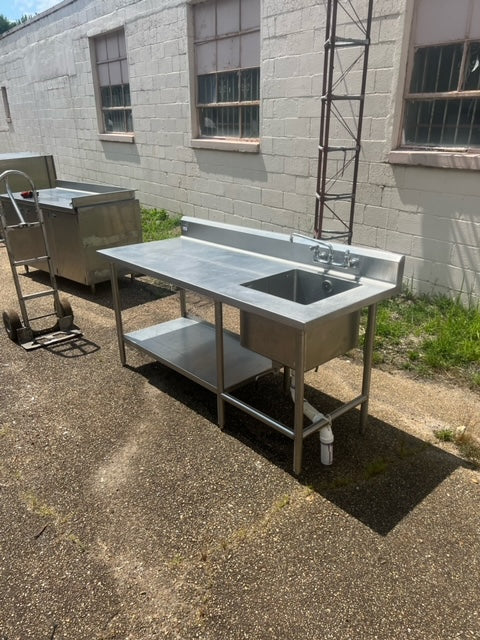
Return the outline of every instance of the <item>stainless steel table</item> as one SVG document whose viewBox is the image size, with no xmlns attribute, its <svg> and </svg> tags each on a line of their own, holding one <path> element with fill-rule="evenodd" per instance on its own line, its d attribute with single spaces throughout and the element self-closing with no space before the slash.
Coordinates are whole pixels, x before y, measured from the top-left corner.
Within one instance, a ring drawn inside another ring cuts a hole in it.
<svg viewBox="0 0 480 640">
<path fill-rule="evenodd" d="M 126 364 L 125 344 L 138 349 L 214 392 L 217 397 L 218 424 L 223 428 L 225 421 L 225 402 L 231 404 L 292 439 L 294 444 L 293 469 L 296 474 L 301 473 L 303 439 L 330 424 L 333 419 L 357 406 L 361 406 L 361 426 L 366 425 L 377 301 L 391 296 L 400 289 L 404 258 L 391 253 L 350 247 L 347 254 L 344 245 L 332 245 L 329 264 L 312 264 L 311 241 L 293 241 L 293 237 L 188 218 L 182 219 L 182 236 L 175 239 L 100 250 L 101 254 L 110 262 L 112 288 L 121 363 Z M 346 343 L 342 337 L 335 350 L 328 349 L 324 358 L 314 345 L 326 335 L 329 341 L 355 323 L 362 307 L 369 307 L 368 323 L 364 356 L 364 371 L 361 395 L 303 428 L 304 371 L 339 354 Z M 117 276 L 118 267 L 149 275 L 187 290 L 194 291 L 213 299 L 215 307 L 215 323 L 210 324 L 187 317 L 184 294 L 181 296 L 180 317 L 175 320 L 124 334 Z M 289 340 L 288 360 L 276 362 L 288 373 L 291 367 L 295 372 L 295 413 L 293 428 L 274 419 L 237 398 L 233 393 L 234 388 L 273 369 L 271 351 L 275 352 L 275 335 Z M 251 288 L 251 282 L 280 274 L 292 269 L 320 275 L 327 273 L 334 282 L 334 271 L 340 270 L 343 281 L 352 284 L 339 294 L 306 304 Z M 223 329 L 223 303 L 236 308 L 255 324 L 270 326 L 274 338 L 270 343 L 268 333 L 255 343 L 255 350 L 248 348 L 250 336 L 235 335 Z M 308 357 L 313 348 L 314 359 Z"/>
</svg>

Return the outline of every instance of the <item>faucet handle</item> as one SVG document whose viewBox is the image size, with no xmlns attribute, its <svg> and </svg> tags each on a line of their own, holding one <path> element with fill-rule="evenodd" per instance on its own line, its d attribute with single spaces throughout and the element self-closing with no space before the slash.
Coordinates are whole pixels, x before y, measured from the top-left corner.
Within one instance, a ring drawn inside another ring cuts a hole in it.
<svg viewBox="0 0 480 640">
<path fill-rule="evenodd" d="M 321 247 L 317 244 L 318 245 L 314 245 L 310 246 L 310 249 L 313 253 L 313 261 L 316 262 L 328 262 L 329 260 L 329 253 L 325 250 L 321 251 Z"/>
<path fill-rule="evenodd" d="M 344 267 L 353 268 L 357 268 L 359 265 L 359 258 L 350 256 L 352 255 L 349 249 L 346 249 L 344 253 L 344 260 L 343 265 Z"/>
</svg>

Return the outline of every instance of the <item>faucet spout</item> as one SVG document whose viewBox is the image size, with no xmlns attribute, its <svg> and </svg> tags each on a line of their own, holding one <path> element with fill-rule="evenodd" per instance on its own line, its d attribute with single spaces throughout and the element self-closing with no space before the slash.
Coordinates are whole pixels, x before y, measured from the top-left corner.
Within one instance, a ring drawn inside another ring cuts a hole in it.
<svg viewBox="0 0 480 640">
<path fill-rule="evenodd" d="M 333 262 L 334 252 L 332 244 L 328 242 L 316 238 L 312 238 L 305 235 L 299 233 L 293 232 L 290 236 L 290 242 L 293 242 L 295 237 L 301 238 L 315 244 L 310 245 L 310 250 L 313 251 L 313 262 L 324 262 L 330 264 Z M 325 250 L 321 251 L 322 246 Z"/>
</svg>

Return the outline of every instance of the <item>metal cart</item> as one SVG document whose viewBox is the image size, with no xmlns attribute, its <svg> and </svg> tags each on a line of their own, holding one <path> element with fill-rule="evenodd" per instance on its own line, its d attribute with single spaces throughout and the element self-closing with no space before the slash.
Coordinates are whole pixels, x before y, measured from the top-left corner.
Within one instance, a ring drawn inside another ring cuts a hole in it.
<svg viewBox="0 0 480 640">
<path fill-rule="evenodd" d="M 12 204 L 17 220 L 7 219 L 3 206 L 0 200 L 0 227 L 8 255 L 20 308 L 22 320 L 15 310 L 3 310 L 3 321 L 9 338 L 29 350 L 67 340 L 82 335 L 80 330 L 74 326 L 72 309 L 70 303 L 59 295 L 55 275 L 55 267 L 51 253 L 42 210 L 39 205 L 37 193 L 32 179 L 25 173 L 19 170 L 11 169 L 0 174 L 0 185 L 5 184 L 7 194 Z M 44 264 L 49 275 L 50 287 L 37 292 L 24 294 L 17 269 L 22 266 L 26 268 L 30 265 L 35 265 L 39 263 Z M 25 195 L 33 198 L 36 215 L 34 220 L 26 221 L 16 202 L 11 189 L 10 180 L 12 176 L 16 181 L 21 176 L 29 188 Z M 30 302 L 47 296 L 53 296 L 54 311 L 30 317 L 27 307 Z M 57 318 L 54 325 L 47 328 L 34 329 L 31 323 L 51 317 Z M 24 248 L 35 247 L 37 251 L 33 254 Z M 38 247 L 42 247 L 41 255 L 38 254 Z"/>
<path fill-rule="evenodd" d="M 108 262 L 96 251 L 100 249 L 142 242 L 141 214 L 139 201 L 135 197 L 135 191 L 128 188 L 57 179 L 53 156 L 24 152 L 5 154 L 0 153 L 0 174 L 7 170 L 17 170 L 26 173 L 36 186 L 39 205 L 42 210 L 45 227 L 49 240 L 49 251 L 55 266 L 55 275 L 90 287 L 93 293 L 97 284 L 109 280 L 110 275 Z M 25 180 L 16 174 L 9 177 L 9 185 L 25 221 L 37 220 L 34 198 L 22 198 L 21 191 L 25 189 Z M 43 250 L 43 239 L 39 233 L 22 235 L 23 251 L 39 256 Z M 18 218 L 8 194 L 0 192 L 0 196 L 4 209 L 4 214 L 9 224 L 17 224 Z M 47 271 L 47 265 L 38 262 L 35 268 Z"/>
</svg>

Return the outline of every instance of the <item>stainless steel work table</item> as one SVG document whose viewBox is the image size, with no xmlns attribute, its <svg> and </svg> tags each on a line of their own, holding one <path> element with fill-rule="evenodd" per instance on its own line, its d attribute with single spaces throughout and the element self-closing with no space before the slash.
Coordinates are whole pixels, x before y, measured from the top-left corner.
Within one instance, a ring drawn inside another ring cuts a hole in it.
<svg viewBox="0 0 480 640">
<path fill-rule="evenodd" d="M 38 189 L 38 202 L 43 214 L 51 255 L 55 270 L 55 274 L 89 286 L 94 290 L 96 283 L 109 279 L 109 268 L 105 261 L 98 253 L 98 249 L 141 242 L 142 237 L 140 207 L 133 190 L 118 187 L 57 180 L 54 186 Z M 31 230 L 29 234 L 22 232 L 11 235 L 12 248 L 17 260 L 32 256 L 40 256 L 44 254 L 43 239 L 39 231 Z M 27 222 L 34 222 L 37 216 L 33 197 L 23 197 L 20 191 L 13 194 L 17 206 Z M 0 204 L 4 209 L 6 217 L 14 224 L 17 218 L 8 194 L 0 194 Z M 45 261 L 38 261 L 30 265 L 48 271 Z"/>
<path fill-rule="evenodd" d="M 361 404 L 361 425 L 366 426 L 371 364 L 377 302 L 398 291 L 403 270 L 403 257 L 385 252 L 355 248 L 355 259 L 342 272 L 342 278 L 352 283 L 352 289 L 310 304 L 303 304 L 264 293 L 245 285 L 262 277 L 267 278 L 294 268 L 314 273 L 333 272 L 337 255 L 344 255 L 346 247 L 333 245 L 331 265 L 312 264 L 311 241 L 230 225 L 220 224 L 189 218 L 182 218 L 182 236 L 175 239 L 104 249 L 99 252 L 110 262 L 113 299 L 121 363 L 126 364 L 125 344 L 144 352 L 215 393 L 217 397 L 217 417 L 220 428 L 225 425 L 225 401 L 233 405 L 294 440 L 293 470 L 297 475 L 301 472 L 303 439 L 348 410 Z M 361 394 L 326 417 L 303 428 L 304 373 L 308 362 L 307 343 L 312 343 L 311 330 L 333 325 L 369 306 L 369 316 L 364 354 L 364 374 Z M 273 326 L 285 327 L 292 332 L 292 362 L 274 361 L 286 370 L 295 369 L 295 407 L 293 428 L 277 421 L 237 398 L 232 392 L 236 387 L 273 369 L 274 364 L 268 354 L 256 352 L 242 345 L 240 336 L 223 329 L 223 303 L 239 309 L 242 313 Z M 214 325 L 187 317 L 184 295 L 181 295 L 180 317 L 174 320 L 124 334 L 118 283 L 118 267 L 151 276 L 179 287 L 182 292 L 189 290 L 205 295 L 214 301 L 215 320 Z"/>
</svg>

